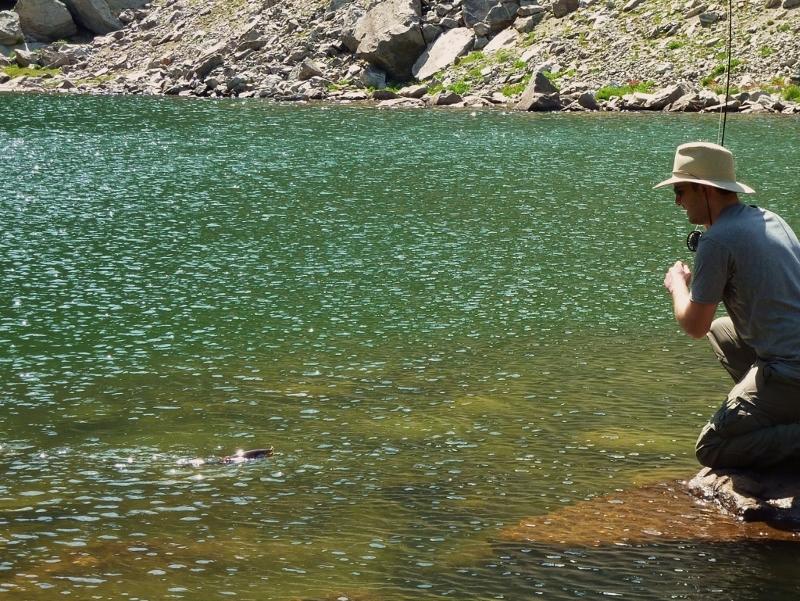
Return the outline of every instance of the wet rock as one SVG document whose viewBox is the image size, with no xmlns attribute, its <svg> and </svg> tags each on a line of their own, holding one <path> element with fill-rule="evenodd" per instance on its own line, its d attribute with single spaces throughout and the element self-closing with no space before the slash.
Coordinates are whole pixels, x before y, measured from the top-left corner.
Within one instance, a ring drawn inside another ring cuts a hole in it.
<svg viewBox="0 0 800 601">
<path fill-rule="evenodd" d="M 576 101 L 580 106 L 588 110 L 595 111 L 600 109 L 599 105 L 596 99 L 595 95 L 589 92 L 585 92 L 580 95 Z"/>
<path fill-rule="evenodd" d="M 356 55 L 378 67 L 397 80 L 404 81 L 410 78 L 412 66 L 425 48 L 421 27 L 421 11 L 420 0 L 384 0 L 370 10 L 358 21 L 353 34 L 358 43 Z"/>
<path fill-rule="evenodd" d="M 24 37 L 20 23 L 20 18 L 17 12 L 11 11 L 0 11 L 0 44 L 8 46 L 12 46 L 24 42 Z"/>
<path fill-rule="evenodd" d="M 746 523 L 731 515 L 721 513 L 715 505 L 699 500 L 687 491 L 685 482 L 676 481 L 649 485 L 627 490 L 618 491 L 559 509 L 549 514 L 533 516 L 522 520 L 519 524 L 501 532 L 501 540 L 536 542 L 570 548 L 644 544 L 655 544 L 666 541 L 711 541 L 715 542 L 768 539 L 775 540 L 797 540 L 797 533 L 763 524 Z"/>
<path fill-rule="evenodd" d="M 383 89 L 387 85 L 385 72 L 372 66 L 368 66 L 367 68 L 361 71 L 358 78 L 363 85 L 369 88 Z"/>
<path fill-rule="evenodd" d="M 458 57 L 466 53 L 472 49 L 474 38 L 473 32 L 467 28 L 455 28 L 441 35 L 436 40 L 419 58 L 412 67 L 412 74 L 416 79 L 423 80 L 433 75 L 448 66 L 453 64 Z"/>
<path fill-rule="evenodd" d="M 48 42 L 73 36 L 78 32 L 77 27 L 66 5 L 58 0 L 19 0 L 15 8 L 19 16 L 21 28 L 27 37 L 39 41 Z"/>
<path fill-rule="evenodd" d="M 725 470 L 714 470 L 704 467 L 688 484 L 688 489 L 698 497 L 712 502 L 736 517 L 748 522 L 753 521 L 761 521 L 800 525 L 800 473 L 797 469 L 779 468 L 758 471 L 729 469 Z"/>
</svg>

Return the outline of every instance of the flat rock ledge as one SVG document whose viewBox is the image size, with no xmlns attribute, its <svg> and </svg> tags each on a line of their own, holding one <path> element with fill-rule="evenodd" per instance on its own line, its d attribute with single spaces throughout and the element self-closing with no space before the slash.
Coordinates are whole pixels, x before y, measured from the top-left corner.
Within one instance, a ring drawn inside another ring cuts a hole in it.
<svg viewBox="0 0 800 601">
<path fill-rule="evenodd" d="M 719 469 L 704 468 L 686 485 L 693 495 L 716 504 L 725 511 L 746 522 L 762 522 L 777 523 L 784 527 L 800 528 L 800 470 L 788 468 L 774 468 L 769 470 Z"/>
</svg>

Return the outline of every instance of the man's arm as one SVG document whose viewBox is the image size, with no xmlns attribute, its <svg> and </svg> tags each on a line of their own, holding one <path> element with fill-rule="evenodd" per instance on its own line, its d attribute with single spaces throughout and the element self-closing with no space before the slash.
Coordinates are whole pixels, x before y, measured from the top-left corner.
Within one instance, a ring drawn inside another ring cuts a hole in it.
<svg viewBox="0 0 800 601">
<path fill-rule="evenodd" d="M 716 312 L 716 304 L 699 303 L 690 299 L 689 284 L 691 280 L 691 272 L 687 265 L 678 260 L 668 271 L 664 280 L 664 285 L 672 296 L 674 313 L 677 322 L 688 335 L 694 338 L 701 338 L 708 332 Z"/>
</svg>

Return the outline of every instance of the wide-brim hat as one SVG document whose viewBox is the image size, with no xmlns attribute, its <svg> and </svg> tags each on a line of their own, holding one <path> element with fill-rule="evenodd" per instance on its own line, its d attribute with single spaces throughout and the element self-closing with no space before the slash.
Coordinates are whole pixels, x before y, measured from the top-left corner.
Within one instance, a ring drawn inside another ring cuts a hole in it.
<svg viewBox="0 0 800 601">
<path fill-rule="evenodd" d="M 657 184 L 654 188 L 658 188 L 678 183 L 687 182 L 707 185 L 734 192 L 750 194 L 755 192 L 752 188 L 736 180 L 733 156 L 731 152 L 722 146 L 715 144 L 703 142 L 692 142 L 678 146 L 675 154 L 672 177 Z"/>
</svg>

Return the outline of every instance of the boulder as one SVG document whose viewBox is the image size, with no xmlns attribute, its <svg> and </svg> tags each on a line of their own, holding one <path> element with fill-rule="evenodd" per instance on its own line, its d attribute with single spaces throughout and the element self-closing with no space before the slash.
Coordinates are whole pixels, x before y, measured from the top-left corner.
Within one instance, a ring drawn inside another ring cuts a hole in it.
<svg viewBox="0 0 800 601">
<path fill-rule="evenodd" d="M 295 66 L 291 72 L 289 78 L 292 80 L 299 80 L 304 81 L 316 76 L 319 77 L 323 75 L 320 66 L 308 59 L 305 59 Z"/>
<path fill-rule="evenodd" d="M 463 98 L 455 92 L 449 91 L 444 91 L 434 95 L 430 100 L 430 104 L 436 106 L 448 106 L 460 103 L 462 102 Z"/>
<path fill-rule="evenodd" d="M 122 23 L 116 16 L 112 14 L 106 0 L 64 0 L 65 4 L 72 14 L 75 22 L 92 32 L 99 35 L 103 35 L 122 28 Z"/>
<path fill-rule="evenodd" d="M 428 89 L 427 86 L 420 84 L 416 84 L 401 88 L 398 93 L 401 96 L 406 98 L 419 99 L 423 97 L 427 92 Z"/>
<path fill-rule="evenodd" d="M 521 99 L 514 107 L 515 110 L 528 111 L 537 111 L 541 112 L 556 111 L 561 110 L 561 99 L 558 93 L 547 94 L 533 93 L 529 94 L 527 89 Z"/>
<path fill-rule="evenodd" d="M 381 70 L 371 66 L 369 66 L 360 72 L 359 79 L 364 86 L 378 89 L 382 89 L 386 87 L 386 74 Z"/>
<path fill-rule="evenodd" d="M 800 471 L 787 467 L 780 467 L 767 470 L 722 469 L 714 470 L 704 467 L 688 484 L 689 491 L 696 496 L 714 503 L 726 511 L 747 522 L 756 521 L 800 525 Z"/>
<path fill-rule="evenodd" d="M 454 63 L 457 58 L 471 50 L 474 42 L 474 33 L 468 28 L 456 28 L 448 31 L 440 36 L 436 40 L 418 59 L 413 66 L 412 73 L 416 79 L 423 80 Z"/>
<path fill-rule="evenodd" d="M 579 9 L 579 0 L 555 0 L 552 6 L 553 15 L 557 18 L 562 18 Z"/>
<path fill-rule="evenodd" d="M 464 0 L 462 10 L 463 12 L 464 22 L 467 27 L 473 27 L 479 23 L 483 23 L 493 32 L 497 32 L 504 29 L 510 25 L 515 19 L 520 6 L 518 0 Z"/>
<path fill-rule="evenodd" d="M 647 110 L 663 110 L 666 106 L 675 102 L 689 92 L 688 88 L 680 83 L 663 89 L 652 95 L 645 103 L 643 108 Z"/>
<path fill-rule="evenodd" d="M 20 17 L 16 12 L 10 11 L 0 11 L 0 44 L 8 46 L 13 46 L 24 42 L 24 36 L 20 24 Z"/>
<path fill-rule="evenodd" d="M 421 28 L 421 9 L 420 0 L 384 0 L 367 12 L 357 23 L 353 35 L 358 42 L 356 55 L 384 71 L 391 77 L 401 81 L 409 79 L 413 65 L 425 48 L 425 43 Z"/>
<path fill-rule="evenodd" d="M 15 8 L 19 16 L 21 27 L 26 36 L 37 41 L 48 42 L 73 36 L 78 32 L 77 27 L 67 7 L 58 0 L 19 0 Z"/>
<path fill-rule="evenodd" d="M 150 2 L 152 0 L 106 0 L 110 12 L 115 16 L 119 16 L 123 11 L 131 9 L 138 9 L 144 7 L 144 5 Z"/>
<path fill-rule="evenodd" d="M 585 92 L 580 95 L 576 101 L 580 106 L 588 110 L 596 111 L 600 108 L 595 96 L 590 92 Z"/>
<path fill-rule="evenodd" d="M 784 0 L 783 5 L 782 3 L 782 8 L 787 9 L 791 9 L 800 6 L 800 0 Z"/>
<path fill-rule="evenodd" d="M 491 54 L 503 48 L 507 48 L 516 45 L 519 36 L 517 32 L 514 28 L 508 28 L 497 34 L 483 49 L 485 54 Z"/>
</svg>

